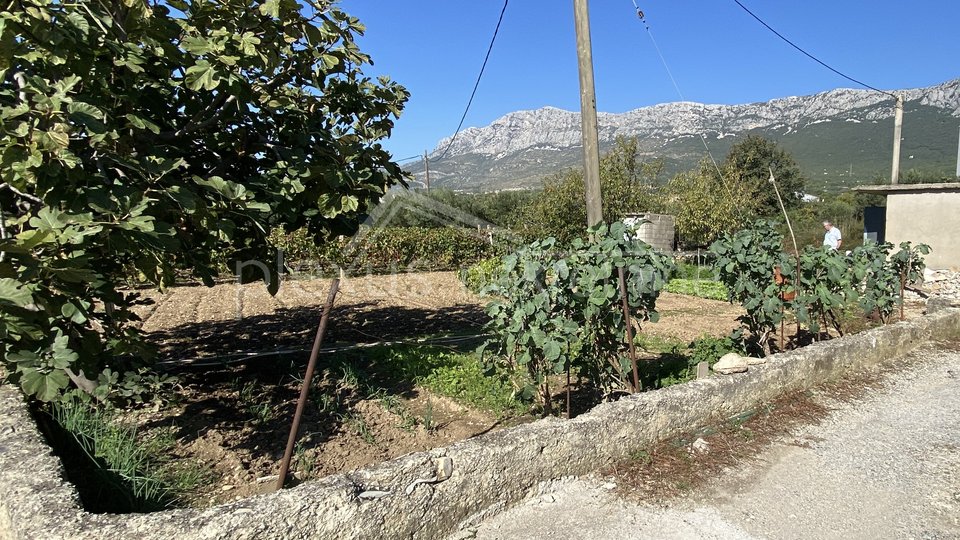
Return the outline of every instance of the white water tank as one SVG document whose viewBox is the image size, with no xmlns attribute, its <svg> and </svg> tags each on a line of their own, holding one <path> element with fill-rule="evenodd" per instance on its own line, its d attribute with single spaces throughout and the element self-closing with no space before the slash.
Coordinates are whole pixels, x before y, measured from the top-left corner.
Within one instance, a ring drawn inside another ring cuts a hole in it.
<svg viewBox="0 0 960 540">
<path fill-rule="evenodd" d="M 645 242 L 663 253 L 671 254 L 674 250 L 675 230 L 675 216 L 660 214 L 643 213 L 641 214 L 628 214 L 623 221 L 627 226 L 636 226 L 639 222 L 639 227 L 636 234 L 636 238 Z"/>
</svg>

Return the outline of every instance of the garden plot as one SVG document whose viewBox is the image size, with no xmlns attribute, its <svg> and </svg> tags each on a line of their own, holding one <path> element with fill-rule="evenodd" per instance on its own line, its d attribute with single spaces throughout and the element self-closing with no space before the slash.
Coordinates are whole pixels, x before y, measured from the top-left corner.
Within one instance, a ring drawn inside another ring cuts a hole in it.
<svg viewBox="0 0 960 540">
<path fill-rule="evenodd" d="M 151 452 L 142 466 L 168 490 L 161 500 L 122 500 L 99 508 L 104 511 L 145 510 L 171 505 L 201 507 L 272 490 L 298 393 L 306 359 L 330 280 L 285 280 L 276 296 L 269 296 L 263 284 L 180 287 L 153 296 L 154 304 L 141 310 L 146 337 L 158 345 L 162 359 L 180 380 L 175 389 L 163 397 L 163 405 L 123 412 L 120 424 L 136 427 L 135 438 Z M 482 340 L 485 300 L 465 290 L 453 271 L 345 279 L 335 305 L 325 345 L 340 349 L 322 354 L 291 468 L 297 481 L 348 471 L 413 452 L 429 449 L 534 419 L 539 414 L 529 400 L 521 398 L 513 381 L 489 376 L 472 348 Z M 655 389 L 691 379 L 697 351 L 688 345 L 704 336 L 722 337 L 737 327 L 742 308 L 725 302 L 663 292 L 656 303 L 661 316 L 657 323 L 645 323 L 639 339 L 642 371 Z M 587 411 L 600 399 L 595 389 L 575 376 L 570 386 L 574 415 Z M 454 345 L 400 344 L 396 343 L 450 334 L 465 338 Z M 550 384 L 558 404 L 564 400 L 567 382 L 561 377 L 551 377 Z M 79 488 L 86 503 L 103 497 L 98 486 Z M 246 359 L 237 353 L 268 353 Z M 199 365 L 183 361 L 200 358 Z"/>
<path fill-rule="evenodd" d="M 437 348 L 381 347 L 321 356 L 291 468 L 297 481 L 354 469 L 416 451 L 441 446 L 524 420 L 525 406 L 513 398 L 510 389 L 497 380 L 485 378 L 479 366 L 468 356 Z M 173 480 L 166 483 L 180 485 L 173 504 L 203 506 L 273 490 L 278 467 L 297 400 L 305 356 L 292 356 L 179 372 L 180 385 L 170 403 L 155 411 L 143 410 L 126 414 L 124 420 L 138 426 L 139 438 L 148 441 L 167 440 L 166 445 L 158 445 L 157 472 Z M 185 474 L 194 481 L 186 484 L 179 480 Z"/>
<path fill-rule="evenodd" d="M 159 345 L 161 358 L 165 360 L 286 349 L 309 349 L 330 284 L 328 279 L 283 281 L 276 296 L 271 296 L 261 282 L 241 286 L 234 283 L 219 284 L 213 287 L 177 287 L 151 297 L 155 304 L 141 308 L 142 327 L 150 340 Z M 486 319 L 481 299 L 464 288 L 453 271 L 350 278 L 342 280 L 325 342 L 366 343 L 405 339 L 427 335 L 480 332 Z"/>
<path fill-rule="evenodd" d="M 150 442 L 154 471 L 175 491 L 173 504 L 203 506 L 271 490 L 293 412 L 306 357 L 331 280 L 285 280 L 276 296 L 269 295 L 261 282 L 240 286 L 229 282 L 212 287 L 178 287 L 150 296 L 155 304 L 141 308 L 142 328 L 180 381 L 164 406 L 125 413 L 121 419 L 137 428 L 137 439 Z M 429 449 L 535 418 L 529 403 L 519 400 L 510 382 L 486 376 L 477 357 L 470 352 L 480 339 L 465 340 L 456 351 L 446 347 L 391 345 L 323 353 L 292 466 L 297 479 L 314 478 L 375 463 L 414 451 Z M 345 279 L 332 314 L 326 345 L 401 341 L 447 334 L 472 335 L 483 333 L 485 300 L 467 291 L 452 271 Z M 735 327 L 739 308 L 722 302 L 666 293 L 660 297 L 661 320 L 644 326 L 644 333 L 652 337 L 649 358 L 655 360 L 662 349 L 691 341 L 703 334 L 722 336 Z M 588 389 L 574 381 L 574 410 L 581 413 L 595 402 Z M 243 359 L 236 353 L 265 353 L 284 353 Z M 559 379 L 553 384 L 559 398 L 567 389 Z M 202 358 L 201 365 L 182 364 L 182 360 Z M 140 508 L 150 508 L 149 501 L 139 501 Z"/>
</svg>

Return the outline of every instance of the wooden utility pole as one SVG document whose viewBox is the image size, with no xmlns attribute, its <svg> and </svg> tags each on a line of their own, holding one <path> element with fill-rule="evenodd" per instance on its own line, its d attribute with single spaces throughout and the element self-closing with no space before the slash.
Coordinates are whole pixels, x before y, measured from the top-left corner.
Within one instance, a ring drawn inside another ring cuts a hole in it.
<svg viewBox="0 0 960 540">
<path fill-rule="evenodd" d="M 579 74 L 582 125 L 581 125 L 584 160 L 584 176 L 588 226 L 595 225 L 603 221 L 600 184 L 599 149 L 596 103 L 588 7 L 588 0 L 574 0 L 575 19 Z"/>
<path fill-rule="evenodd" d="M 423 156 L 423 160 L 425 172 L 425 177 L 426 191 L 430 192 L 429 191 L 430 187 L 430 177 L 429 160 L 427 151 L 425 149 Z"/>
<path fill-rule="evenodd" d="M 899 180 L 900 164 L 901 133 L 902 129 L 903 113 L 903 95 L 898 93 L 895 108 L 895 118 L 894 137 L 891 180 L 891 184 L 898 184 Z"/>
<path fill-rule="evenodd" d="M 958 148 L 957 163 L 956 176 L 960 178 L 960 142 L 958 142 Z"/>
</svg>

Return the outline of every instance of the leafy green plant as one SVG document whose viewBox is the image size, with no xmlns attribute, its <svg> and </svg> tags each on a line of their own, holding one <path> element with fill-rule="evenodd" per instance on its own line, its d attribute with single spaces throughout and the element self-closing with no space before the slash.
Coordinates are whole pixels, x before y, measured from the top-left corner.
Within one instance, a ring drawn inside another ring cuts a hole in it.
<svg viewBox="0 0 960 540">
<path fill-rule="evenodd" d="M 881 322 L 887 323 L 895 309 L 899 285 L 899 277 L 896 270 L 890 262 L 889 255 L 892 246 L 888 243 L 879 244 L 874 242 L 869 242 L 852 250 L 851 256 L 852 262 L 853 284 L 859 297 L 858 304 L 863 314 L 876 313 Z"/>
<path fill-rule="evenodd" d="M 225 264 L 248 260 L 273 261 L 277 252 L 266 237 L 273 228 L 306 229 L 318 240 L 355 231 L 359 216 L 391 186 L 403 181 L 404 173 L 382 146 L 409 95 L 405 89 L 382 76 L 374 81 L 362 73 L 371 60 L 354 42 L 365 27 L 330 2 L 317 0 L 185 2 L 178 0 L 114 3 L 21 0 L 0 19 L 0 214 L 0 327 L 6 371 L 33 398 L 52 401 L 72 387 L 102 397 L 113 390 L 99 390 L 98 376 L 107 367 L 120 374 L 148 366 L 152 350 L 141 341 L 132 307 L 141 300 L 128 288 L 128 277 L 161 288 L 174 284 L 178 272 L 189 271 L 209 285 Z M 242 266 L 244 280 L 260 279 L 256 266 Z M 267 279 L 273 291 L 279 280 Z"/>
<path fill-rule="evenodd" d="M 714 264 L 719 280 L 730 291 L 729 299 L 740 303 L 746 311 L 739 319 L 749 333 L 749 337 L 753 345 L 768 355 L 771 351 L 769 341 L 770 337 L 784 316 L 786 307 L 782 295 L 790 290 L 775 281 L 775 271 L 779 269 L 785 277 L 789 278 L 793 275 L 792 263 L 782 250 L 783 237 L 777 230 L 776 223 L 769 221 L 761 220 L 756 222 L 752 228 L 744 229 L 732 234 L 725 234 L 710 246 L 710 251 L 716 258 Z"/>
<path fill-rule="evenodd" d="M 863 317 L 874 314 L 883 322 L 887 322 L 899 302 L 901 284 L 921 279 L 924 267 L 923 256 L 929 253 L 929 247 L 922 244 L 915 246 L 905 241 L 894 254 L 890 244 L 867 244 L 856 247 L 849 255 L 823 247 L 806 247 L 798 256 L 799 274 L 794 270 L 791 259 L 782 250 L 782 237 L 772 222 L 758 221 L 753 228 L 726 235 L 712 245 L 711 250 L 717 257 L 715 264 L 721 280 L 729 290 L 731 300 L 739 301 L 747 313 L 739 319 L 748 333 L 747 343 L 770 354 L 769 338 L 788 309 L 815 335 L 830 327 L 841 335 L 852 329 L 856 330 L 864 327 Z"/>
<path fill-rule="evenodd" d="M 433 432 L 436 430 L 437 426 L 434 419 L 434 408 L 432 400 L 428 400 L 422 417 L 422 421 L 425 429 L 429 432 Z"/>
<path fill-rule="evenodd" d="M 909 242 L 902 242 L 899 247 L 899 250 L 893 254 L 890 258 L 891 271 L 899 277 L 906 284 L 914 283 L 922 280 L 925 267 L 924 256 L 930 253 L 930 248 L 927 244 L 922 244 L 913 245 Z"/>
<path fill-rule="evenodd" d="M 733 352 L 743 354 L 744 352 L 734 338 L 730 336 L 722 337 L 705 336 L 697 339 L 690 344 L 690 348 L 689 365 L 694 368 L 701 362 L 706 362 L 711 366 L 717 362 L 724 355 Z"/>
<path fill-rule="evenodd" d="M 268 396 L 262 393 L 260 385 L 251 381 L 240 385 L 238 391 L 238 403 L 240 407 L 244 412 L 255 424 L 262 425 L 267 424 L 275 418 L 275 412 L 273 406 Z"/>
<path fill-rule="evenodd" d="M 632 317 L 638 322 L 658 320 L 655 303 L 671 270 L 672 260 L 634 238 L 624 223 L 618 222 L 609 226 L 601 225 L 590 230 L 586 239 L 574 239 L 568 252 L 560 252 L 552 238 L 535 242 L 505 257 L 500 279 L 483 291 L 494 297 L 486 310 L 491 317 L 489 329 L 495 335 L 485 346 L 493 355 L 493 362 L 510 371 L 524 371 L 528 378 L 527 395 L 536 392 L 547 415 L 552 411 L 549 377 L 572 369 L 608 391 L 630 386 L 630 363 L 624 354 L 626 323 L 621 310 L 617 268 L 623 268 L 626 276 L 628 302 Z"/>
<path fill-rule="evenodd" d="M 341 420 L 347 426 L 366 443 L 371 445 L 376 446 L 378 443 L 372 430 L 362 414 L 358 412 L 349 412 L 342 415 Z"/>
<path fill-rule="evenodd" d="M 293 462 L 294 460 L 294 467 L 299 474 L 304 478 L 310 478 L 316 466 L 316 461 L 314 457 L 310 455 L 307 445 L 308 437 L 299 439 L 295 444 Z"/>
<path fill-rule="evenodd" d="M 480 261 L 465 269 L 460 271 L 459 277 L 467 289 L 475 293 L 480 293 L 483 289 L 497 280 L 497 276 L 503 265 L 501 257 L 491 257 Z"/>
<path fill-rule="evenodd" d="M 724 284 L 718 281 L 689 279 L 671 279 L 666 286 L 666 291 L 677 294 L 683 294 L 707 299 L 722 300 L 729 300 L 729 292 Z"/>
<path fill-rule="evenodd" d="M 841 314 L 845 307 L 857 299 L 852 278 L 856 272 L 850 272 L 850 262 L 843 253 L 822 246 L 805 248 L 800 255 L 800 272 L 797 295 L 791 304 L 798 321 L 806 324 L 814 334 L 818 334 L 821 328 L 833 328 L 842 335 Z"/>
</svg>

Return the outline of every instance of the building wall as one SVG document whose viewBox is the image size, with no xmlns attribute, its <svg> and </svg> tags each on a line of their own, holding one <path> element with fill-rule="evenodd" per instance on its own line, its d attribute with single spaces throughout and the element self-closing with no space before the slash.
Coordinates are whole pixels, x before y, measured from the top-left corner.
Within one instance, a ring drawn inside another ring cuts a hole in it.
<svg viewBox="0 0 960 540">
<path fill-rule="evenodd" d="M 887 197 L 886 224 L 886 241 L 897 246 L 901 242 L 925 243 L 931 247 L 931 252 L 926 258 L 927 266 L 934 269 L 960 269 L 960 190 L 952 191 L 889 193 Z"/>
<path fill-rule="evenodd" d="M 645 242 L 654 248 L 665 253 L 670 254 L 674 251 L 675 228 L 675 220 L 674 216 L 661 214 L 637 214 L 633 215 L 629 215 L 622 220 L 630 227 L 641 221 L 645 221 L 638 228 L 636 238 Z"/>
</svg>

